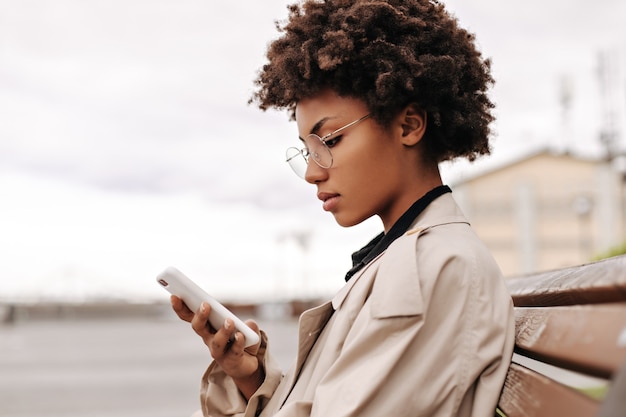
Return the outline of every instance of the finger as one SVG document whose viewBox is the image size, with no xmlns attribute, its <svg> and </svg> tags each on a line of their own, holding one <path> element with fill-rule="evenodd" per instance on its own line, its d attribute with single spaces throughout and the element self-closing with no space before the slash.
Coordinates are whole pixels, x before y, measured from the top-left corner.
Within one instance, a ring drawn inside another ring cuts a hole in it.
<svg viewBox="0 0 626 417">
<path fill-rule="evenodd" d="M 243 356 L 245 349 L 245 337 L 242 333 L 237 331 L 229 341 L 226 347 L 225 353 L 227 353 L 239 357 Z"/>
<path fill-rule="evenodd" d="M 225 354 L 225 353 L 229 352 L 235 342 L 234 337 L 235 330 L 234 326 L 234 322 L 230 319 L 226 319 L 223 326 L 215 333 L 209 347 L 212 353 L 213 354 L 218 356 L 213 356 L 216 360 Z"/>
<path fill-rule="evenodd" d="M 253 320 L 248 320 L 244 323 L 249 327 L 256 333 L 260 336 L 260 330 L 258 324 Z M 261 342 L 261 338 L 259 336 L 259 342 L 255 345 L 249 346 L 246 350 L 252 354 L 256 355 L 260 346 Z M 244 339 L 243 335 L 242 334 L 242 339 Z M 244 343 L 245 345 L 245 340 Z"/>
<path fill-rule="evenodd" d="M 260 330 L 258 324 L 253 320 L 246 320 L 245 324 L 257 333 L 260 333 Z"/>
<path fill-rule="evenodd" d="M 193 319 L 194 314 L 178 296 L 172 295 L 170 299 L 171 304 L 174 311 L 180 319 L 189 322 Z"/>
<path fill-rule="evenodd" d="M 208 322 L 210 312 L 211 308 L 206 302 L 203 302 L 198 310 L 191 320 L 191 324 L 194 331 L 204 339 L 215 333 L 215 329 L 212 328 Z"/>
</svg>

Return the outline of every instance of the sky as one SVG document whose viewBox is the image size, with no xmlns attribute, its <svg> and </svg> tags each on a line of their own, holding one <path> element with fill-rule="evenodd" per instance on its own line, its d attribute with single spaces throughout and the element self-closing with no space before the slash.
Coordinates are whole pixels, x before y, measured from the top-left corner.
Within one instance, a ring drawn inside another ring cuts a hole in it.
<svg viewBox="0 0 626 417">
<path fill-rule="evenodd" d="M 277 36 L 274 21 L 286 18 L 288 1 L 277 0 L 225 2 L 190 0 L 19 0 L 0 0 L 0 269 L 0 301 L 112 298 L 155 301 L 167 295 L 153 282 L 158 272 L 173 264 L 218 298 L 251 300 L 326 295 L 341 287 L 352 253 L 382 229 L 376 218 L 348 230 L 337 225 L 316 199 L 314 188 L 296 177 L 284 162 L 284 149 L 293 144 L 298 132 L 286 113 L 260 110 L 247 104 L 268 43 Z M 626 124 L 626 29 L 621 21 L 626 14 L 626 3 L 621 0 L 531 0 L 515 3 L 486 0 L 453 0 L 444 2 L 465 28 L 475 34 L 483 56 L 491 58 L 495 85 L 490 95 L 496 105 L 492 156 L 474 164 L 454 163 L 442 167 L 445 182 L 454 182 L 545 146 L 587 154 L 600 154 L 598 134 L 609 118 L 622 138 Z M 610 88 L 603 90 L 599 75 L 603 73 Z"/>
</svg>

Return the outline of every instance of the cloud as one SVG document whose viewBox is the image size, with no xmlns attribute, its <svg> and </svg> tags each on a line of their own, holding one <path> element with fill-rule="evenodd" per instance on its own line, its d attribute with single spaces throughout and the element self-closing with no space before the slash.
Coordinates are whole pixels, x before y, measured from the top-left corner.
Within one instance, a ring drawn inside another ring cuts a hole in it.
<svg viewBox="0 0 626 417">
<path fill-rule="evenodd" d="M 277 35 L 272 21 L 286 17 L 286 1 L 224 3 L 217 6 L 201 1 L 173 2 L 169 0 L 95 3 L 67 0 L 30 7 L 23 3 L 0 0 L 5 14 L 0 34 L 0 110 L 3 116 L 0 126 L 0 159 L 5 167 L 39 172 L 110 188 L 170 191 L 175 188 L 209 188 L 213 198 L 236 199 L 269 194 L 258 191 L 260 182 L 274 182 L 267 189 L 285 188 L 282 154 L 295 132 L 284 114 L 262 113 L 247 104 L 256 70 L 262 65 L 266 44 Z M 513 5 L 476 0 L 447 2 L 465 26 L 475 33 L 485 55 L 492 58 L 496 83 L 493 93 L 498 118 L 494 126 L 496 153 L 517 152 L 520 147 L 535 147 L 562 135 L 559 88 L 562 78 L 572 79 L 574 100 L 572 115 L 573 146 L 590 146 L 602 121 L 595 75 L 597 48 L 612 47 L 624 54 L 626 39 L 617 11 L 626 8 L 621 2 L 604 0 L 593 4 L 558 1 L 545 4 L 537 0 Z M 255 172 L 255 182 L 249 180 L 247 172 Z"/>
<path fill-rule="evenodd" d="M 175 263 L 191 275 L 228 277 L 215 283 L 225 294 L 243 281 L 253 289 L 255 279 L 273 283 L 268 288 L 296 291 L 300 264 L 307 264 L 322 288 L 338 285 L 351 253 L 381 228 L 376 220 L 353 229 L 340 229 L 315 199 L 314 188 L 294 176 L 284 162 L 284 149 L 296 142 L 296 127 L 283 112 L 262 112 L 247 103 L 268 42 L 277 36 L 273 20 L 285 18 L 287 0 L 225 2 L 154 0 L 91 2 L 72 0 L 15 2 L 0 0 L 0 164 L 0 191 L 9 204 L 1 228 L 2 267 L 34 289 L 60 294 L 78 288 L 78 294 L 93 291 L 102 294 L 143 293 L 145 277 L 154 275 L 162 263 Z M 609 51 L 616 63 L 615 91 L 625 91 L 626 31 L 620 19 L 626 14 L 626 2 L 615 0 L 590 2 L 558 0 L 548 2 L 533 0 L 514 4 L 480 0 L 451 0 L 445 3 L 475 35 L 485 56 L 492 58 L 495 83 L 492 96 L 497 105 L 493 161 L 567 138 L 570 146 L 587 151 L 599 149 L 597 137 L 605 116 L 597 75 L 599 50 Z M 560 87 L 566 78 L 572 85 L 572 100 L 566 125 L 559 99 Z M 626 103 L 621 95 L 613 106 L 622 136 L 626 135 Z M 307 260 L 292 239 L 294 233 L 311 233 L 311 250 Z M 446 166 L 446 177 L 480 168 L 482 161 L 471 167 L 461 164 Z"/>
</svg>

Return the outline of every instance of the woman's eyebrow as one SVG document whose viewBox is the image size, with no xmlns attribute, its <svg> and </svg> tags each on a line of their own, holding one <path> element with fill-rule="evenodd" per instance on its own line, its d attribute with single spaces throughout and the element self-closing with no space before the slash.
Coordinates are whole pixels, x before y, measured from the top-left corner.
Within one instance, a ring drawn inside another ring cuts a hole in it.
<svg viewBox="0 0 626 417">
<path fill-rule="evenodd" d="M 331 119 L 331 117 L 325 117 L 321 119 L 311 128 L 310 134 L 317 134 L 322 127 L 327 121 Z"/>
<path fill-rule="evenodd" d="M 312 128 L 309 133 L 310 134 L 318 134 L 319 131 L 327 121 L 332 119 L 335 117 L 325 117 L 321 119 L 320 119 Z M 304 142 L 303 138 L 299 136 L 299 139 Z"/>
</svg>

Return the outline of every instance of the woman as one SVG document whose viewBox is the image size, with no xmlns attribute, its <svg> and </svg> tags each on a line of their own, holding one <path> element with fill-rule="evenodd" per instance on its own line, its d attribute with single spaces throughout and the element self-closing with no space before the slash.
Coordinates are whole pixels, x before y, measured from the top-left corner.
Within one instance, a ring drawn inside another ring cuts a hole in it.
<svg viewBox="0 0 626 417">
<path fill-rule="evenodd" d="M 290 6 L 290 17 L 268 51 L 268 62 L 259 74 L 254 100 L 262 110 L 272 107 L 289 111 L 299 130 L 298 146 L 288 150 L 287 159 L 295 172 L 315 187 L 323 209 L 331 213 L 341 226 L 353 226 L 375 215 L 381 219 L 385 231 L 353 256 L 354 267 L 346 275 L 347 284 L 330 302 L 303 313 L 300 319 L 298 356 L 294 366 L 285 376 L 270 357 L 268 337 L 250 320 L 249 325 L 263 336 L 259 345 L 244 350 L 242 334 L 236 333 L 232 344 L 233 324 L 228 321 L 217 331 L 207 324 L 208 309 L 206 305 L 194 314 L 176 296 L 171 300 L 178 317 L 190 322 L 209 348 L 213 361 L 203 378 L 201 390 L 202 415 L 208 416 L 493 416 L 513 348 L 512 304 L 495 261 L 473 231 L 440 178 L 438 163 L 460 157 L 471 159 L 488 152 L 492 105 L 486 93 L 491 80 L 489 64 L 475 48 L 473 35 L 460 28 L 439 2 L 426 0 L 344 0 L 310 1 Z"/>
</svg>

